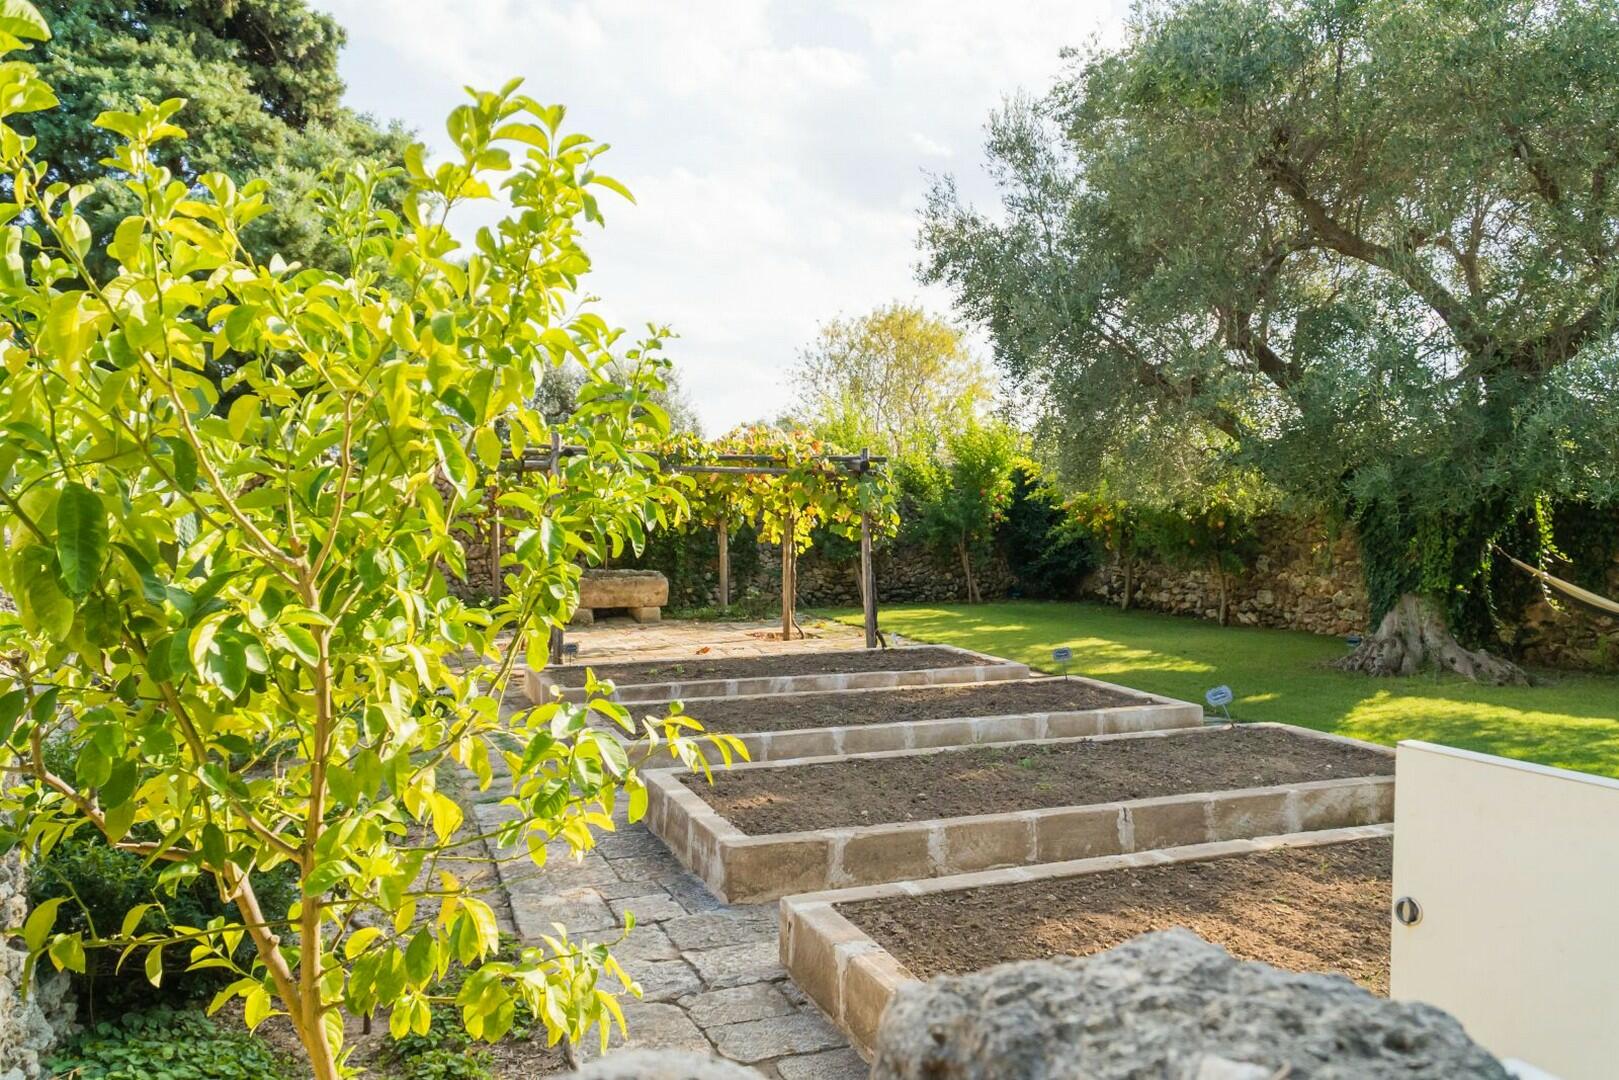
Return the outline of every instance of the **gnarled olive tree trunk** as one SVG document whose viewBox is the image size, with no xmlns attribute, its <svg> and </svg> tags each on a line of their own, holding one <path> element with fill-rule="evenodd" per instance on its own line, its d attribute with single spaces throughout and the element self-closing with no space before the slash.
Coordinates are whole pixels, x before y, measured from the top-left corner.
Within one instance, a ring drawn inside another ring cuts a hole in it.
<svg viewBox="0 0 1619 1080">
<path fill-rule="evenodd" d="M 1527 674 L 1515 664 L 1481 649 L 1469 649 L 1460 644 L 1451 632 L 1441 605 L 1430 598 L 1407 592 L 1387 611 L 1375 632 L 1369 636 L 1348 656 L 1334 664 L 1337 669 L 1381 676 L 1409 676 L 1430 667 L 1452 672 L 1483 682 L 1495 684 L 1528 684 Z"/>
</svg>

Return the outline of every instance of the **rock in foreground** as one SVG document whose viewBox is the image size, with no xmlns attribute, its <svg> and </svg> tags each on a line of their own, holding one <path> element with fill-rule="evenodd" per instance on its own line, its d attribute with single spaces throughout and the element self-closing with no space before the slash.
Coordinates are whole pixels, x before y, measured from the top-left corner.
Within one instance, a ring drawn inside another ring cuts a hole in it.
<svg viewBox="0 0 1619 1080">
<path fill-rule="evenodd" d="M 1510 1078 L 1503 1065 L 1469 1038 L 1456 1020 L 1434 1007 L 1377 998 L 1341 976 L 1293 973 L 1236 958 L 1183 929 L 1147 934 L 1095 956 L 1003 965 L 963 976 L 943 977 L 903 990 L 886 1012 L 878 1034 L 873 1080 L 1121 1080 L 1149 1076 L 1177 1080 L 1265 1080 L 1282 1074 L 1291 1080 Z"/>
</svg>

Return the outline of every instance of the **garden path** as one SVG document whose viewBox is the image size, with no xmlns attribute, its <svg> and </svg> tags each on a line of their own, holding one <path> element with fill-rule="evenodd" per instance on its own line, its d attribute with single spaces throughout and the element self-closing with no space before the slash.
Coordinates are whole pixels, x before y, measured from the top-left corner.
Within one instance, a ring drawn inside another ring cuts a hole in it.
<svg viewBox="0 0 1619 1080">
<path fill-rule="evenodd" d="M 620 810 L 616 832 L 599 836 L 598 847 L 578 863 L 556 844 L 541 869 L 522 856 L 497 862 L 500 884 L 508 902 L 500 915 L 519 939 L 532 942 L 561 924 L 572 934 L 602 941 L 615 936 L 627 911 L 635 915 L 636 927 L 614 954 L 643 988 L 642 1000 L 625 999 L 628 1040 L 615 1033 L 608 1053 L 619 1047 L 692 1050 L 728 1058 L 776 1080 L 856 1080 L 869 1072 L 834 1025 L 793 985 L 778 960 L 776 905 L 724 905 L 642 824 L 628 824 Z M 754 636 L 770 623 L 620 623 L 616 620 L 570 631 L 568 640 L 580 643 L 579 662 L 694 656 L 748 655 L 783 650 L 783 644 Z M 809 639 L 788 644 L 789 650 L 859 648 L 861 635 L 855 629 L 805 621 Z M 479 832 L 489 832 L 511 811 L 497 804 L 502 780 L 498 774 L 484 802 L 470 796 Z M 595 1044 L 570 1050 L 581 1061 L 597 1055 Z"/>
</svg>

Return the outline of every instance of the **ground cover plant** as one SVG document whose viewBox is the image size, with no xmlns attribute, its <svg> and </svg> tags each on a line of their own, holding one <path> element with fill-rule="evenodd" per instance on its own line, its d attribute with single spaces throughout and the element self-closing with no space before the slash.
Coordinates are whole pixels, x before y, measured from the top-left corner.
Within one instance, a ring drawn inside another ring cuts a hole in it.
<svg viewBox="0 0 1619 1080">
<path fill-rule="evenodd" d="M 59 183 L 14 119 L 52 109 L 56 95 L 26 61 L 0 64 L 0 164 L 9 180 L 0 211 L 0 578 L 18 610 L 0 613 L 0 765 L 22 778 L 1 796 L 6 844 L 32 858 L 89 829 L 180 880 L 210 881 L 228 910 L 196 926 L 176 921 L 162 899 L 135 904 L 114 925 L 55 925 L 68 896 L 42 902 L 19 929 L 31 963 L 84 972 L 89 950 L 109 949 L 159 983 L 169 961 L 228 976 L 211 1009 L 238 999 L 249 1027 L 284 1015 L 318 1080 L 345 1075 L 344 1016 L 384 1015 L 394 1036 L 430 1031 L 434 1009 L 451 1009 L 473 1036 L 497 1040 L 527 1008 L 553 1040 L 605 1033 L 631 983 L 603 945 L 558 934 L 500 958 L 494 914 L 468 873 L 481 848 L 439 775 L 461 768 L 489 787 L 492 754 L 505 753 L 513 818 L 494 838 L 543 862 L 549 839 L 582 852 L 625 799 L 633 819 L 645 809 L 645 790 L 622 745 L 586 725 L 586 710 L 622 716 L 610 702 L 500 709 L 520 659 L 543 665 L 545 629 L 565 622 L 577 602 L 578 563 L 634 546 L 680 502 L 645 449 L 666 438 L 657 335 L 631 346 L 590 308 L 579 282 L 590 266 L 581 233 L 621 185 L 596 169 L 603 145 L 563 129 L 564 109 L 524 96 L 516 82 L 471 97 L 448 117 L 452 159 L 433 163 L 414 145 L 397 173 L 349 163 L 329 175 L 314 205 L 347 258 L 341 271 L 259 258 L 241 243 L 246 226 L 272 213 L 278 196 L 265 182 L 210 172 L 187 184 L 162 163 L 184 134 L 181 98 L 100 114 L 95 125 L 114 139 L 104 165 L 135 206 L 99 245 L 87 218 L 93 188 Z M 457 602 L 445 582 L 465 565 L 460 536 L 493 511 L 511 532 L 501 601 L 483 609 Z M 541 374 L 568 359 L 588 372 L 573 414 L 553 426 L 531 405 Z M 0 2 L 0 50 L 13 54 L 50 31 L 26 0 Z M 464 247 L 447 224 L 456 209 L 500 190 L 511 211 Z M 554 435 L 588 450 L 553 472 L 510 475 L 501 465 Z M 298 890 L 291 903 L 271 908 L 261 886 L 291 866 Z M 701 750 L 671 726 L 662 747 L 696 765 Z M 44 747 L 61 739 L 72 749 L 72 772 L 54 769 Z M 454 963 L 476 969 L 450 997 L 440 985 Z M 383 182 L 403 184 L 398 213 L 377 203 Z"/>
<path fill-rule="evenodd" d="M 883 626 L 910 639 L 980 650 L 1055 672 L 1050 650 L 1065 646 L 1073 649 L 1072 672 L 1195 702 L 1212 686 L 1229 683 L 1237 697 L 1230 710 L 1239 720 L 1284 722 L 1391 745 L 1401 739 L 1420 739 L 1619 778 L 1619 677 L 1544 674 L 1541 686 L 1488 686 L 1454 676 L 1430 674 L 1402 680 L 1370 680 L 1329 666 L 1350 651 L 1342 640 L 1294 631 L 1235 627 L 1147 612 L 1124 612 L 1098 604 L 1030 602 L 972 605 L 884 607 Z"/>
</svg>

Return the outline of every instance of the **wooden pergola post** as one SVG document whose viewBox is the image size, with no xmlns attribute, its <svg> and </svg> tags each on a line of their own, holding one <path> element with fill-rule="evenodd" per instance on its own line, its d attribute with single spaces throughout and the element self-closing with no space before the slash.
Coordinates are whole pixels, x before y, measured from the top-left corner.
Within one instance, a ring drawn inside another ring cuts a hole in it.
<svg viewBox="0 0 1619 1080">
<path fill-rule="evenodd" d="M 864 621 L 865 647 L 869 649 L 877 648 L 878 643 L 876 583 L 874 569 L 871 514 L 862 511 L 861 520 L 860 563 L 860 582 Z M 869 449 L 863 449 L 861 453 L 860 469 L 862 477 L 870 467 Z"/>
<path fill-rule="evenodd" d="M 782 587 L 781 591 L 782 641 L 791 640 L 794 623 L 794 613 L 796 594 L 794 546 L 795 518 L 789 511 L 784 520 L 782 546 Z"/>
<path fill-rule="evenodd" d="M 548 639 L 548 663 L 552 665 L 561 665 L 563 659 L 564 643 L 564 633 L 560 627 L 550 627 Z M 548 475 L 555 478 L 559 470 L 562 450 L 560 433 L 553 431 L 551 435 L 550 455 L 548 469 Z"/>
<path fill-rule="evenodd" d="M 729 519 L 723 516 L 719 519 L 717 536 L 718 546 L 718 572 L 719 606 L 721 610 L 728 610 L 730 603 L 730 568 L 729 545 Z"/>
</svg>

